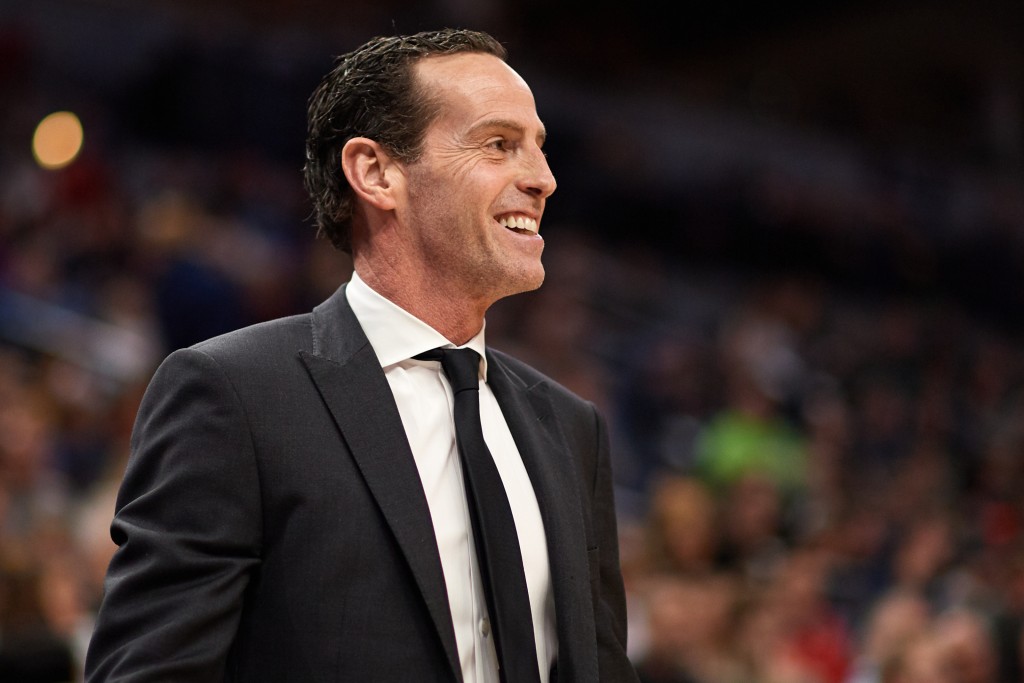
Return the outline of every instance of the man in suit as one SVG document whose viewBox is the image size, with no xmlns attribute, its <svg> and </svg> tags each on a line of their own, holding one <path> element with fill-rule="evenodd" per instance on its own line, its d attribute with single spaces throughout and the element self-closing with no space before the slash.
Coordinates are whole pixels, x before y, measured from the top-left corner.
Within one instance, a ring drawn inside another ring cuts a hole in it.
<svg viewBox="0 0 1024 683">
<path fill-rule="evenodd" d="M 529 87 L 507 64 L 501 43 L 478 31 L 444 30 L 410 36 L 378 38 L 339 59 L 311 98 L 306 176 L 320 231 L 353 257 L 354 277 L 311 313 L 260 324 L 175 352 L 157 370 L 141 404 L 111 534 L 117 544 L 87 661 L 88 681 L 389 681 L 511 682 L 491 631 L 491 614 L 452 422 L 453 392 L 438 362 L 416 357 L 436 347 L 467 347 L 479 352 L 479 408 L 483 434 L 507 495 L 521 550 L 532 634 L 527 680 L 588 683 L 637 680 L 625 653 L 625 599 L 620 571 L 606 427 L 596 408 L 530 367 L 484 345 L 484 314 L 501 297 L 535 289 L 544 279 L 539 223 L 555 182 L 542 149 L 545 133 Z"/>
</svg>

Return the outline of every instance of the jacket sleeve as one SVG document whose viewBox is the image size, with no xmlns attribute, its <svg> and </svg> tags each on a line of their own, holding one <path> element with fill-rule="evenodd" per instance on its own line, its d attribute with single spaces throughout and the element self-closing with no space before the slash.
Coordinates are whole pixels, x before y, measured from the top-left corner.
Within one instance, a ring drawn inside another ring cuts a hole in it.
<svg viewBox="0 0 1024 683">
<path fill-rule="evenodd" d="M 600 679 L 601 683 L 636 683 L 638 677 L 626 653 L 627 633 L 626 600 L 619 559 L 617 522 L 613 491 L 607 424 L 595 408 L 597 439 L 597 454 L 592 485 L 591 509 L 593 533 L 598 546 L 589 549 L 591 570 L 597 577 L 594 605 L 598 646 Z"/>
<path fill-rule="evenodd" d="M 226 374 L 213 358 L 198 350 L 179 350 L 168 357 L 155 374 L 141 402 L 132 437 L 131 453 L 117 501 L 111 535 L 118 547 L 108 569 L 104 595 L 87 655 L 86 680 L 90 682 L 143 681 L 223 681 L 227 658 L 239 622 L 244 591 L 260 556 L 261 522 L 260 481 L 245 411 Z"/>
</svg>

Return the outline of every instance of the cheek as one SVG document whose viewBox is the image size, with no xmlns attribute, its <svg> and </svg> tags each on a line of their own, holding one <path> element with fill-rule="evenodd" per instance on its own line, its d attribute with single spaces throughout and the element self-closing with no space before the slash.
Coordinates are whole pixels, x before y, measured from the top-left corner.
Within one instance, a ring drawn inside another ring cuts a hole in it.
<svg viewBox="0 0 1024 683">
<path fill-rule="evenodd" d="M 485 164 L 448 164 L 442 168 L 416 168 L 408 177 L 408 206 L 404 217 L 414 229 L 429 230 L 449 236 L 458 235 L 463 242 L 473 239 L 488 240 L 494 237 L 492 229 L 499 226 L 493 221 L 494 207 L 502 205 L 501 196 L 505 187 L 493 173 L 487 175 Z"/>
</svg>

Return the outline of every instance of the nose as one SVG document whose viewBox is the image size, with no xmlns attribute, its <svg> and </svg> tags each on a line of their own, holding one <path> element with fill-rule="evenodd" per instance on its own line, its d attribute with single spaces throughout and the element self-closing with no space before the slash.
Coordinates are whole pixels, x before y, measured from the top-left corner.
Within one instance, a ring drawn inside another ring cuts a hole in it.
<svg viewBox="0 0 1024 683">
<path fill-rule="evenodd" d="M 546 156 L 539 146 L 531 150 L 530 154 L 526 156 L 522 175 L 518 184 L 521 191 L 545 199 L 555 191 L 557 183 L 549 166 Z"/>
</svg>

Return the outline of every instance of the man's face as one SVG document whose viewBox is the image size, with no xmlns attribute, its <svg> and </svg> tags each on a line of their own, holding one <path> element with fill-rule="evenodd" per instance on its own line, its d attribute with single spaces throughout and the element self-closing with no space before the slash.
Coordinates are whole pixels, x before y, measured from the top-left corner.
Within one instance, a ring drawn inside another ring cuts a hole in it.
<svg viewBox="0 0 1024 683">
<path fill-rule="evenodd" d="M 546 199 L 557 186 L 541 148 L 545 135 L 529 86 L 506 64 L 492 55 L 469 53 L 425 58 L 415 66 L 418 83 L 441 102 L 441 114 L 426 130 L 422 157 L 405 167 L 407 182 L 405 198 L 397 208 L 398 221 L 417 250 L 423 267 L 433 274 L 440 288 L 488 305 L 499 298 L 539 287 L 545 277 L 541 259 L 544 243 L 538 232 Z"/>
</svg>

